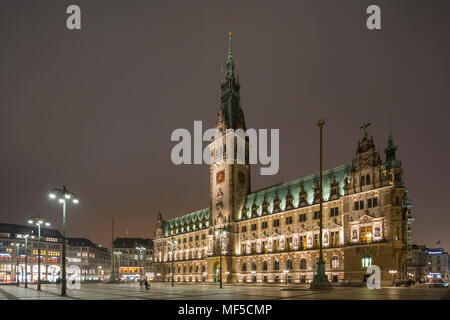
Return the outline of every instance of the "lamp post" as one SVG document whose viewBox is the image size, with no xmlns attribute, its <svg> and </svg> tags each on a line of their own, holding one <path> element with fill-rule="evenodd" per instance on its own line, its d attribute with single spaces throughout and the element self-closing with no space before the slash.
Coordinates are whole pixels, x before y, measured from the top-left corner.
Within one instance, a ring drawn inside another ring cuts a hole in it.
<svg viewBox="0 0 450 320">
<path fill-rule="evenodd" d="M 168 242 L 171 246 L 171 280 L 172 288 L 174 285 L 174 250 L 175 246 L 177 243 L 177 241 L 172 238 L 173 239 L 168 241 Z"/>
<path fill-rule="evenodd" d="M 323 173 L 322 158 L 323 160 L 322 151 L 322 130 L 325 123 L 325 119 L 321 119 L 316 123 L 320 130 L 320 142 L 319 146 L 320 150 L 320 170 L 319 177 L 320 175 L 319 187 L 320 191 L 319 192 L 320 199 L 319 200 L 319 224 L 320 228 L 319 239 L 319 257 L 317 263 L 317 272 L 315 275 L 310 287 L 313 289 L 331 288 L 327 277 L 325 273 L 325 263 L 323 259 L 323 253 L 322 251 L 323 241 L 322 237 L 323 231 L 322 211 L 323 207 L 323 192 L 322 177 Z"/>
<path fill-rule="evenodd" d="M 32 217 L 27 221 L 31 224 L 35 224 L 37 226 L 38 230 L 38 271 L 37 290 L 41 292 L 41 280 L 40 278 L 41 274 L 40 270 L 41 260 L 41 248 L 40 244 L 41 236 L 41 225 L 45 223 L 45 226 L 50 226 L 50 224 L 47 220 L 42 218 L 40 216 L 36 217 Z"/>
<path fill-rule="evenodd" d="M 120 268 L 120 255 L 123 254 L 119 251 L 114 251 L 114 255 L 116 258 L 116 263 L 115 263 L 117 270 L 116 269 L 117 273 L 117 281 L 121 282 L 120 281 L 120 272 L 119 274 Z"/>
<path fill-rule="evenodd" d="M 136 250 L 139 250 L 139 260 L 140 276 L 140 282 L 142 283 L 143 274 L 142 265 L 142 258 L 141 260 L 142 253 L 145 249 L 145 247 L 139 246 L 138 247 L 137 245 Z"/>
<path fill-rule="evenodd" d="M 24 287 L 27 288 L 28 288 L 28 282 L 27 280 L 28 276 L 27 268 L 28 252 L 28 242 L 27 240 L 30 235 L 29 234 L 25 234 L 27 235 L 24 235 L 25 241 L 25 282 Z"/>
<path fill-rule="evenodd" d="M 18 261 L 20 246 L 21 245 L 18 241 L 18 243 L 12 243 L 11 245 L 14 247 L 16 247 L 15 262 L 15 272 L 16 282 L 16 286 L 19 286 L 19 275 L 18 277 L 19 269 L 19 261 Z"/>
<path fill-rule="evenodd" d="M 216 236 L 219 235 L 219 278 L 220 288 L 222 288 L 222 282 L 223 284 L 222 277 L 222 236 L 224 232 L 222 227 L 220 227 L 218 231 L 217 229 L 215 232 Z"/>
<path fill-rule="evenodd" d="M 62 256 L 62 284 L 61 295 L 66 297 L 66 202 L 71 199 L 74 204 L 78 204 L 79 200 L 77 199 L 76 194 L 68 190 L 65 185 L 59 188 L 54 188 L 49 195 L 50 199 L 54 199 L 58 198 L 59 203 L 61 203 L 63 208 L 63 235 Z"/>
</svg>

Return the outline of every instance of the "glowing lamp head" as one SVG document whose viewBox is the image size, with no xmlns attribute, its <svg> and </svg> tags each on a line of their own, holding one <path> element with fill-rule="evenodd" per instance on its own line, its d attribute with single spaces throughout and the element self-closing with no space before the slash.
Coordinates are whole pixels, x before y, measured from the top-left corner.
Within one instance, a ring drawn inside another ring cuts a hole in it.
<svg viewBox="0 0 450 320">
<path fill-rule="evenodd" d="M 52 193 L 50 193 L 49 196 L 49 198 L 54 199 L 56 198 L 56 195 Z"/>
<path fill-rule="evenodd" d="M 80 203 L 79 202 L 79 200 L 77 199 L 73 199 L 73 203 L 76 204 Z"/>
<path fill-rule="evenodd" d="M 70 199 L 71 198 L 70 194 L 66 194 L 64 195 L 66 199 Z"/>
<path fill-rule="evenodd" d="M 59 199 L 60 204 L 61 203 L 64 203 L 65 200 L 63 199 Z"/>
<path fill-rule="evenodd" d="M 28 223 L 31 224 L 34 222 L 32 220 L 28 220 Z"/>
<path fill-rule="evenodd" d="M 46 221 L 45 226 L 50 226 L 50 224 L 51 223 L 47 222 Z"/>
</svg>

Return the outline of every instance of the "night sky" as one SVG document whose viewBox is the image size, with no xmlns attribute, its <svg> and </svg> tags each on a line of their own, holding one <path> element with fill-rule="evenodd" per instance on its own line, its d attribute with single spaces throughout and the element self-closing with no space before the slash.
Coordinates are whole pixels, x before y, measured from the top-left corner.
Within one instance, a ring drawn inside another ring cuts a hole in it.
<svg viewBox="0 0 450 320">
<path fill-rule="evenodd" d="M 389 115 L 398 158 L 402 161 L 414 215 L 414 243 L 435 246 L 440 239 L 444 248 L 450 249 L 449 212 L 450 179 L 449 118 L 450 36 L 450 1 L 410 1 L 276 1 L 252 0 L 202 1 L 146 0 L 112 1 L 26 1 L 0 0 L 0 151 L 0 222 L 24 224 L 29 216 L 38 215 L 48 218 L 55 227 L 61 230 L 61 207 L 46 196 L 51 188 L 64 185 L 79 194 L 80 204 L 68 208 L 68 236 L 85 237 L 109 247 L 111 240 L 111 217 L 115 218 L 118 236 L 152 237 L 157 213 L 169 218 L 207 207 L 209 203 L 209 169 L 207 165 L 173 165 L 170 159 L 172 131 L 177 128 L 193 129 L 193 120 L 203 120 L 204 128 L 214 126 L 219 105 L 221 69 L 226 61 L 228 22 L 232 18 L 233 52 L 240 77 L 242 105 L 248 128 L 280 128 L 280 170 L 276 176 L 260 176 L 257 165 L 252 172 L 252 190 L 318 173 L 318 118 L 328 119 L 324 129 L 324 169 L 350 163 L 361 135 L 360 125 L 366 121 L 383 158 L 387 140 Z M 69 31 L 66 27 L 66 7 L 77 3 L 82 9 L 82 31 Z M 371 4 L 380 5 L 382 12 L 382 31 L 369 31 L 366 27 L 366 7 Z"/>
</svg>

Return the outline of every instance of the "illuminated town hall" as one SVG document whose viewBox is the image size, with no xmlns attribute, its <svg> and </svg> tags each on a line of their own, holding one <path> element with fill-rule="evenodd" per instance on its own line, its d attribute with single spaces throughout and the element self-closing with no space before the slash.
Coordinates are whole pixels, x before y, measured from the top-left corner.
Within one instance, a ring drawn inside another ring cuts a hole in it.
<svg viewBox="0 0 450 320">
<path fill-rule="evenodd" d="M 174 281 L 215 282 L 220 279 L 220 261 L 222 261 L 222 278 L 224 283 L 244 282 L 273 283 L 310 283 L 313 279 L 319 254 L 319 204 L 320 198 L 319 173 L 306 177 L 252 192 L 250 186 L 250 164 L 228 163 L 214 157 L 210 169 L 210 200 L 209 207 L 168 220 L 159 213 L 154 240 L 155 281 L 171 281 L 173 272 Z M 390 134 L 382 157 L 375 147 L 373 139 L 364 126 L 363 136 L 358 140 L 356 154 L 349 156 L 349 163 L 323 172 L 323 256 L 326 274 L 330 282 L 364 282 L 368 266 L 377 265 L 381 270 L 382 285 L 391 285 L 394 276 L 399 280 L 406 278 L 406 262 L 411 239 L 411 205 L 407 195 L 401 162 L 396 158 L 396 147 Z M 224 77 L 221 82 L 221 99 L 215 127 L 225 135 L 226 129 L 246 129 L 244 114 L 240 104 L 240 85 L 232 55 L 230 32 L 228 55 Z M 215 141 L 210 145 L 214 155 Z M 223 154 L 228 149 L 224 141 Z M 248 143 L 244 144 L 248 156 Z"/>
</svg>

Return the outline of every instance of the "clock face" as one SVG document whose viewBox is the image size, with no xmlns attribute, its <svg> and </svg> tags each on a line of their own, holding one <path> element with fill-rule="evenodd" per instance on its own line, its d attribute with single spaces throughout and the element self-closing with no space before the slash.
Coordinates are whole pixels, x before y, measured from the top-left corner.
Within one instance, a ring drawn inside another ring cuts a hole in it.
<svg viewBox="0 0 450 320">
<path fill-rule="evenodd" d="M 223 170 L 219 172 L 216 175 L 216 184 L 218 184 L 222 183 L 225 179 L 225 171 Z"/>
</svg>

